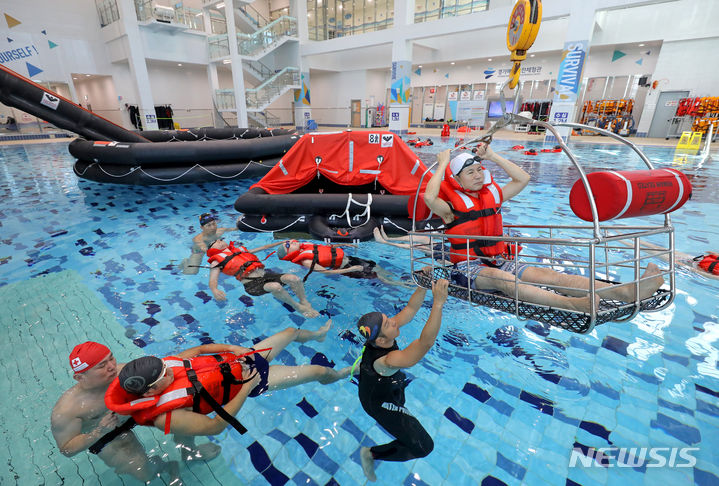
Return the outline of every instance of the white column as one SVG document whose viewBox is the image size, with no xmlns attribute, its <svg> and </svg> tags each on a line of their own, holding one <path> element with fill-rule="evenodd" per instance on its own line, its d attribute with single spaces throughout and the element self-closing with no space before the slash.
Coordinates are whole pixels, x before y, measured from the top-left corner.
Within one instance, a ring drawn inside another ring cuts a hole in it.
<svg viewBox="0 0 719 486">
<path fill-rule="evenodd" d="M 145 129 L 157 131 L 158 127 L 147 67 L 134 5 L 134 2 L 126 1 L 117 2 L 120 15 L 120 20 L 123 24 L 126 34 L 130 72 L 134 83 L 137 96 L 138 107 L 140 111 L 143 127 Z"/>
<path fill-rule="evenodd" d="M 297 59 L 296 64 L 300 71 L 300 81 L 302 88 L 294 90 L 294 117 L 296 129 L 300 130 L 307 128 L 307 121 L 312 118 L 310 100 L 310 73 L 306 63 L 301 56 L 300 49 L 297 49 Z M 307 0 L 290 0 L 290 16 L 297 18 L 298 35 L 301 44 L 307 42 L 309 38 Z"/>
<path fill-rule="evenodd" d="M 301 44 L 308 41 L 309 37 L 308 21 L 307 0 L 290 0 L 290 16 L 296 18 L 297 22 L 299 40 Z"/>
<path fill-rule="evenodd" d="M 581 86 L 583 69 L 586 62 L 595 22 L 597 0 L 584 0 L 580 2 L 571 2 L 570 13 L 563 53 L 558 71 L 557 79 L 553 101 L 549 119 L 550 122 L 573 121 L 577 109 L 576 105 Z M 571 129 L 567 127 L 556 128 L 561 136 L 567 142 L 571 133 Z M 548 130 L 545 135 L 545 141 L 552 142 L 556 138 Z"/>
<path fill-rule="evenodd" d="M 226 20 L 230 54 L 233 85 L 237 114 L 237 121 L 238 127 L 248 127 L 246 99 L 244 81 L 244 75 L 242 65 L 242 60 L 238 53 L 237 38 L 237 33 L 234 15 L 234 0 L 225 0 L 225 16 Z"/>
<path fill-rule="evenodd" d="M 403 37 L 393 39 L 392 50 L 392 64 L 390 80 L 390 104 L 388 112 L 389 116 L 389 131 L 402 134 L 408 131 L 410 120 L 410 102 L 411 84 L 410 86 L 412 63 L 412 42 Z M 413 23 L 413 8 L 414 2 L 395 2 L 395 27 L 400 27 L 400 31 L 404 31 L 401 27 Z"/>
</svg>

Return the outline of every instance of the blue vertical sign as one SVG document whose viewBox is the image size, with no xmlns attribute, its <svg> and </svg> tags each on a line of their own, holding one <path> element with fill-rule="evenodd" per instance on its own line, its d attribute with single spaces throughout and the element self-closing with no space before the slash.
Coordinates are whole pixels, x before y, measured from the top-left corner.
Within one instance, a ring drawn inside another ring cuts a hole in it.
<svg viewBox="0 0 719 486">
<path fill-rule="evenodd" d="M 585 62 L 588 48 L 588 40 L 582 41 L 574 41 L 565 43 L 557 79 L 554 102 L 576 102 L 580 85 L 581 85 L 583 67 Z"/>
</svg>

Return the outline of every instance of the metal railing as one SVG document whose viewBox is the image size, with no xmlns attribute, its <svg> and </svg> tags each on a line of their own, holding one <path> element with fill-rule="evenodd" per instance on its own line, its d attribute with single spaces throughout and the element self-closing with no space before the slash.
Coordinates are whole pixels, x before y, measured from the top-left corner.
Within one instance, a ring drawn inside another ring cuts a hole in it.
<svg viewBox="0 0 719 486">
<path fill-rule="evenodd" d="M 489 289 L 475 289 L 472 285 L 474 278 L 469 274 L 463 276 L 462 284 L 457 283 L 457 274 L 465 272 L 450 264 L 448 235 L 436 231 L 428 232 L 418 231 L 416 213 L 413 217 L 410 254 L 413 276 L 420 285 L 427 286 L 436 278 L 449 278 L 454 281 L 449 292 L 474 304 L 484 305 L 514 313 L 518 319 L 534 319 L 577 332 L 590 332 L 597 323 L 627 321 L 634 317 L 641 311 L 658 311 L 670 305 L 675 295 L 674 231 L 669 214 L 664 214 L 664 224 L 652 226 L 608 225 L 600 224 L 594 198 L 586 175 L 573 152 L 566 145 L 555 127 L 564 126 L 582 128 L 587 126 L 573 123 L 554 124 L 506 114 L 512 118 L 514 123 L 528 122 L 544 127 L 554 134 L 560 145 L 577 170 L 585 190 L 593 219 L 593 225 L 505 225 L 505 229 L 515 233 L 500 236 L 462 235 L 461 239 L 466 241 L 466 249 L 456 248 L 450 251 L 464 255 L 470 260 L 470 243 L 476 240 L 503 242 L 515 248 L 532 243 L 534 254 L 516 252 L 517 269 L 521 264 L 554 269 L 570 269 L 572 274 L 579 274 L 588 278 L 586 288 L 574 288 L 521 281 L 515 270 L 513 294 L 497 293 Z M 518 298 L 522 286 L 543 287 L 562 294 L 576 296 L 583 292 L 601 299 L 598 303 L 593 297 L 586 312 L 528 303 Z M 647 259 L 666 255 L 670 266 L 660 272 L 661 276 L 669 275 L 669 289 L 640 299 L 641 287 L 657 275 L 642 276 L 647 269 Z M 634 144 L 606 130 L 598 130 L 603 134 L 623 142 L 635 151 L 649 169 L 653 169 L 651 162 Z M 650 236 L 665 237 L 666 245 L 647 250 L 640 240 Z M 595 279 L 597 275 L 605 279 L 611 276 L 632 277 L 622 283 L 616 282 L 612 286 L 597 285 Z M 416 208 L 423 182 L 435 165 L 425 171 L 414 198 Z M 624 288 L 634 298 L 616 300 L 617 290 Z M 431 277 L 418 270 L 427 266 L 431 268 Z M 439 243 L 442 251 L 431 251 Z"/>
<path fill-rule="evenodd" d="M 270 127 L 276 127 L 280 125 L 280 118 L 274 115 L 269 112 L 265 111 L 266 112 L 248 112 L 248 123 L 252 126 L 261 128 Z"/>
<path fill-rule="evenodd" d="M 208 36 L 208 42 L 209 56 L 210 60 L 216 60 L 230 55 L 229 43 L 229 39 L 228 34 L 219 34 Z"/>
<path fill-rule="evenodd" d="M 116 0 L 95 0 L 96 7 L 98 15 L 101 28 L 111 24 L 116 21 L 120 18 Z"/>
<path fill-rule="evenodd" d="M 243 66 L 246 71 L 250 71 L 255 77 L 259 79 L 263 82 L 275 75 L 277 71 L 268 67 L 260 61 L 251 61 L 247 60 L 243 62 Z"/>
<path fill-rule="evenodd" d="M 256 29 L 260 29 L 267 25 L 270 21 L 259 12 L 251 5 L 242 5 L 237 8 L 255 27 Z"/>
<path fill-rule="evenodd" d="M 275 44 L 287 37 L 297 37 L 298 33 L 297 24 L 297 20 L 291 17 L 283 16 L 254 33 L 250 34 L 238 33 L 237 35 L 238 51 L 240 55 L 251 57 L 255 56 L 270 48 Z"/>
<path fill-rule="evenodd" d="M 287 67 L 282 70 L 260 85 L 255 88 L 246 90 L 246 102 L 248 111 L 261 111 L 289 89 L 297 89 L 301 87 L 299 69 L 294 67 Z"/>
<path fill-rule="evenodd" d="M 202 18 L 202 11 L 200 10 L 182 6 L 178 7 L 174 7 L 159 5 L 152 0 L 134 0 L 137 20 L 141 22 L 152 20 L 165 23 L 186 25 L 189 29 L 200 31 L 204 31 L 204 24 Z"/>
<path fill-rule="evenodd" d="M 446 5 L 440 2 L 440 7 L 438 8 L 416 12 L 414 16 L 414 22 L 418 23 L 442 19 L 443 18 L 461 16 L 489 9 L 489 0 L 460 0 L 452 5 Z"/>
</svg>

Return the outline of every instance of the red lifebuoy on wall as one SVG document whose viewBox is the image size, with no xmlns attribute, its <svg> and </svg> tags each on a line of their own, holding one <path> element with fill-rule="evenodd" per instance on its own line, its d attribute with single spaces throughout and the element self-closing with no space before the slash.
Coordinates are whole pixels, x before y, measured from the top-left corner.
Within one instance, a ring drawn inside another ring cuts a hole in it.
<svg viewBox="0 0 719 486">
<path fill-rule="evenodd" d="M 654 170 L 620 171 L 606 171 L 590 173 L 587 177 L 595 200 L 599 221 L 655 214 L 664 214 L 678 209 L 691 197 L 692 191 L 691 184 L 684 174 L 674 169 L 656 169 Z M 570 192 L 570 206 L 575 215 L 586 221 L 592 221 L 592 216 L 586 192 L 580 179 L 573 186 Z"/>
</svg>

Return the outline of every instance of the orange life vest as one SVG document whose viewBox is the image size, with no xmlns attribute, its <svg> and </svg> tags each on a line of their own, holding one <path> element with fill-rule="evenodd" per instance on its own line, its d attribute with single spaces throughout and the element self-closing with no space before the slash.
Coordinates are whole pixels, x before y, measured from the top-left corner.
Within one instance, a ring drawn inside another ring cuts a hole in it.
<svg viewBox="0 0 719 486">
<path fill-rule="evenodd" d="M 694 259 L 698 261 L 697 266 L 706 272 L 715 275 L 719 275 L 719 255 L 712 253 L 706 255 L 702 255 Z"/>
<path fill-rule="evenodd" d="M 116 378 L 112 381 L 105 395 L 105 403 L 108 409 L 123 415 L 131 415 L 138 425 L 153 425 L 156 418 L 161 415 L 178 409 L 191 408 L 195 413 L 207 414 L 217 409 L 200 389 L 204 389 L 217 404 L 226 404 L 237 394 L 247 380 L 243 381 L 241 357 L 228 352 L 214 355 L 204 355 L 184 360 L 176 357 L 166 357 L 162 359 L 172 372 L 174 379 L 170 386 L 159 395 L 148 397 L 139 397 L 124 390 Z M 169 433 L 169 420 L 166 420 L 165 433 Z"/>
<path fill-rule="evenodd" d="M 326 268 L 335 269 L 341 268 L 344 256 L 344 251 L 338 247 L 326 245 L 320 245 L 306 242 L 300 244 L 300 248 L 293 252 L 288 252 L 281 260 L 290 261 L 297 264 L 302 265 L 304 260 L 311 260 L 312 262 Z"/>
<path fill-rule="evenodd" d="M 207 250 L 208 262 L 212 264 L 216 262 L 222 273 L 242 279 L 246 277 L 255 270 L 264 268 L 264 266 L 256 256 L 248 251 L 244 246 L 235 247 L 234 242 L 230 242 L 227 248 L 220 250 L 210 248 Z"/>
<path fill-rule="evenodd" d="M 491 260 L 498 256 L 509 258 L 511 253 L 508 246 L 504 241 L 476 240 L 456 237 L 466 235 L 491 236 L 503 236 L 503 226 L 501 213 L 502 197 L 502 190 L 491 177 L 490 182 L 485 184 L 475 197 L 465 192 L 453 176 L 448 165 L 440 190 L 441 197 L 450 204 L 455 220 L 446 225 L 445 234 L 457 236 L 448 238 L 451 245 L 450 259 L 453 264 L 467 259 L 467 244 L 469 240 L 469 250 L 470 260 L 479 257 L 486 257 Z"/>
</svg>

